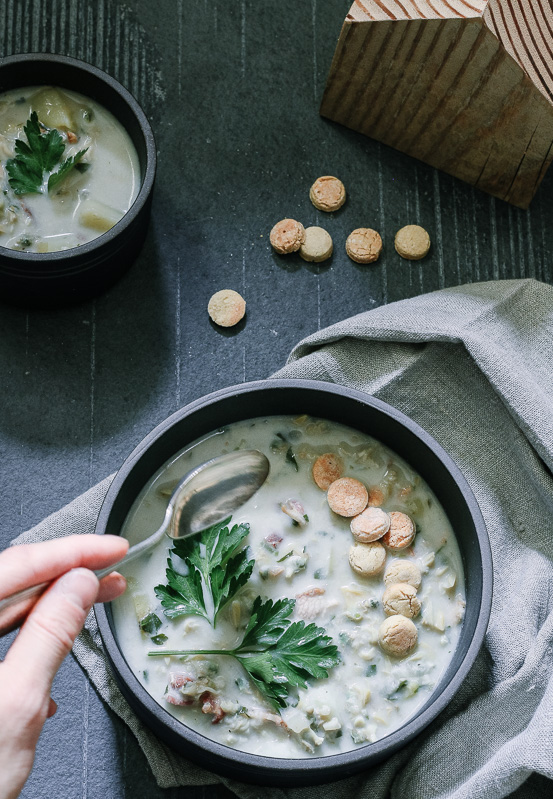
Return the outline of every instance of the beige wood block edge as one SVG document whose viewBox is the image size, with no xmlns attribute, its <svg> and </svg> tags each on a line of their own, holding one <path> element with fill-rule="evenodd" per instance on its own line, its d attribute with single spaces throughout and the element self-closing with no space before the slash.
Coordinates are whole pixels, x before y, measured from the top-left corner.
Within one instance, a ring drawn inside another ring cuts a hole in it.
<svg viewBox="0 0 553 799">
<path fill-rule="evenodd" d="M 456 18 L 467 18 L 477 16 L 481 16 L 485 9 L 488 0 L 354 0 L 353 4 L 348 13 L 347 19 L 362 22 L 378 20 L 433 19 Z"/>
<path fill-rule="evenodd" d="M 372 137 L 520 207 L 528 206 L 553 157 L 553 107 L 547 81 L 553 86 L 553 69 L 537 84 L 524 66 L 529 57 L 536 66 L 536 56 L 519 49 L 514 56 L 505 46 L 498 19 L 507 19 L 505 9 L 491 8 L 492 2 L 504 4 L 507 0 L 493 0 L 479 13 L 471 11 L 472 16 L 462 16 L 451 0 L 447 0 L 449 17 L 441 13 L 437 0 L 431 0 L 435 17 L 408 16 L 415 4 L 402 0 L 403 18 L 376 17 L 384 5 L 388 13 L 397 11 L 398 0 L 356 0 L 345 20 L 331 67 L 321 107 L 322 115 Z M 418 11 L 423 7 L 421 0 L 416 0 Z"/>
</svg>

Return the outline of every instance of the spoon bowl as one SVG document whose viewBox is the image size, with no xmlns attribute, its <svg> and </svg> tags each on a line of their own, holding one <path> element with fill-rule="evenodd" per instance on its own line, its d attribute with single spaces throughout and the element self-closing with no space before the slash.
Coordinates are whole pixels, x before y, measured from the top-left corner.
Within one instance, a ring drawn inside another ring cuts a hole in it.
<svg viewBox="0 0 553 799">
<path fill-rule="evenodd" d="M 171 495 L 162 525 L 150 536 L 130 548 L 124 558 L 109 567 L 94 572 L 99 580 L 119 569 L 156 546 L 166 536 L 175 539 L 193 535 L 225 519 L 252 497 L 265 481 L 269 473 L 269 462 L 265 455 L 255 450 L 239 450 L 215 458 L 201 464 L 190 471 L 178 482 Z M 36 601 L 49 586 L 51 582 L 44 582 L 12 594 L 0 601 L 0 633 L 5 633 L 17 626 L 30 610 L 32 600 Z"/>
<path fill-rule="evenodd" d="M 94 574 L 100 579 L 154 548 L 165 535 L 173 539 L 186 538 L 224 520 L 251 498 L 264 483 L 269 473 L 269 462 L 264 454 L 256 450 L 238 450 L 212 459 L 192 469 L 177 484 L 170 497 L 163 522 L 157 531 L 139 543 L 132 546 L 121 561 Z"/>
</svg>

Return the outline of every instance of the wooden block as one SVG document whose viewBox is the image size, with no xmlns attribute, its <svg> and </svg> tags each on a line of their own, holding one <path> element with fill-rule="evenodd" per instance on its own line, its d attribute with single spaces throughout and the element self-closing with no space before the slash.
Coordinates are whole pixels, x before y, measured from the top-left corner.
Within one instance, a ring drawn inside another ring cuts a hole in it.
<svg viewBox="0 0 553 799">
<path fill-rule="evenodd" d="M 515 205 L 527 208 L 553 158 L 553 11 L 548 0 L 355 0 L 344 22 L 327 81 L 320 114 L 400 150 Z"/>
</svg>

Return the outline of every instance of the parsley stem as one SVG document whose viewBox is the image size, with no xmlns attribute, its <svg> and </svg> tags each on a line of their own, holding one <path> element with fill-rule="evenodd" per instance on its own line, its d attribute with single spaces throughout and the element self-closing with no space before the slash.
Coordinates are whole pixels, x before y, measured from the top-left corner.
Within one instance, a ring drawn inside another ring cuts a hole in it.
<svg viewBox="0 0 553 799">
<path fill-rule="evenodd" d="M 290 622 L 289 618 L 294 608 L 295 600 L 286 598 L 274 601 L 270 599 L 264 601 L 258 596 L 254 600 L 249 621 L 240 644 L 231 649 L 173 650 L 148 651 L 148 656 L 156 657 L 201 655 L 230 656 L 240 663 L 255 688 L 273 708 L 285 707 L 287 698 L 293 688 L 308 688 L 307 678 L 319 679 L 328 677 L 328 670 L 340 662 L 339 652 L 324 629 L 312 624 L 306 626 L 304 621 Z"/>
<path fill-rule="evenodd" d="M 228 650 L 221 649 L 217 650 L 165 650 L 149 651 L 147 656 L 178 656 L 201 655 L 228 655 L 236 657 L 235 650 Z"/>
</svg>

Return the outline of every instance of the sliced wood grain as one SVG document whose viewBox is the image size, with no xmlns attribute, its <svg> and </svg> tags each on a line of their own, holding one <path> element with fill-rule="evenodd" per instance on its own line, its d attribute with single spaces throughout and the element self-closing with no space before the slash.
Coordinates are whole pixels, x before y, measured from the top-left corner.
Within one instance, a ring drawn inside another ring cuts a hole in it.
<svg viewBox="0 0 553 799">
<path fill-rule="evenodd" d="M 396 0 L 355 0 L 343 27 L 321 106 L 321 114 L 443 170 L 516 205 L 527 207 L 551 161 L 553 136 L 553 16 L 543 0 L 515 4 L 515 0 L 490 0 L 489 6 L 471 1 L 472 10 L 464 4 L 464 17 L 458 1 L 448 9 L 432 0 L 433 9 L 418 0 L 416 13 L 413 2 L 402 1 L 401 11 Z"/>
<path fill-rule="evenodd" d="M 355 0 L 347 16 L 353 21 L 362 22 L 380 20 L 438 19 L 455 18 L 468 18 L 476 16 L 481 16 L 485 9 L 487 0 Z"/>
<path fill-rule="evenodd" d="M 542 0 L 495 0 L 490 0 L 483 14 L 484 21 L 497 37 L 505 49 L 520 65 L 538 88 L 548 99 L 553 100 L 553 12 L 550 3 Z"/>
</svg>

